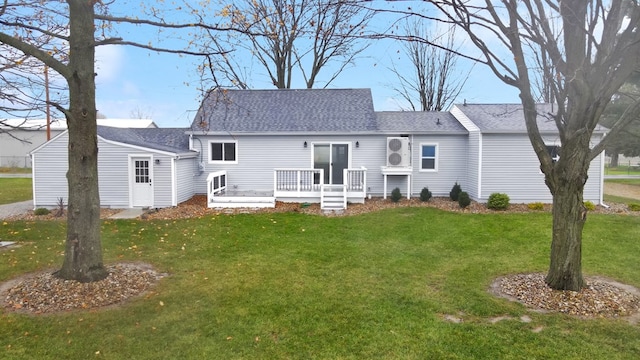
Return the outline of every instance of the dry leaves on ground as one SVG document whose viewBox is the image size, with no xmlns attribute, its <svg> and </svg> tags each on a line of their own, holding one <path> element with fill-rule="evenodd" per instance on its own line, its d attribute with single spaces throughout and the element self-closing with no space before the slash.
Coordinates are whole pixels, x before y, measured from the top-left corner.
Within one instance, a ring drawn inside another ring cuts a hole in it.
<svg viewBox="0 0 640 360">
<path fill-rule="evenodd" d="M 132 298 L 139 296 L 154 286 L 163 275 L 158 273 L 149 265 L 137 263 L 122 263 L 106 266 L 109 274 L 106 278 L 100 281 L 85 283 L 69 280 L 65 280 L 55 277 L 51 271 L 40 272 L 36 274 L 29 274 L 0 285 L 0 295 L 4 301 L 4 308 L 8 310 L 36 314 L 43 314 L 82 309 L 93 309 L 122 303 Z"/>
<path fill-rule="evenodd" d="M 586 285 L 581 291 L 562 291 L 554 290 L 547 286 L 544 279 L 546 275 L 539 273 L 517 274 L 499 278 L 493 283 L 491 289 L 494 294 L 519 302 L 529 307 L 537 310 L 558 312 L 588 318 L 610 318 L 625 317 L 637 314 L 640 310 L 640 290 L 611 280 L 598 277 L 585 277 Z"/>
</svg>

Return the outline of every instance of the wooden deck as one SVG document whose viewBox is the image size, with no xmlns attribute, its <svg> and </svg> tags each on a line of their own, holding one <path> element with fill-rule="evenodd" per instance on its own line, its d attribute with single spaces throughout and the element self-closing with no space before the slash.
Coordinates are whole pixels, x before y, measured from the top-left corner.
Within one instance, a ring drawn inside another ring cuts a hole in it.
<svg viewBox="0 0 640 360">
<path fill-rule="evenodd" d="M 228 181 L 226 171 L 219 171 L 209 174 L 207 181 L 208 190 L 207 199 L 209 208 L 254 208 L 275 207 L 275 201 L 306 203 L 321 203 L 324 207 L 333 209 L 338 208 L 346 208 L 348 202 L 357 203 L 363 203 L 366 196 L 366 169 L 344 169 L 345 184 L 331 185 L 323 183 L 324 175 L 322 169 L 274 169 L 274 191 L 239 191 L 231 190 L 227 187 Z M 336 195 L 341 195 L 338 199 Z"/>
</svg>

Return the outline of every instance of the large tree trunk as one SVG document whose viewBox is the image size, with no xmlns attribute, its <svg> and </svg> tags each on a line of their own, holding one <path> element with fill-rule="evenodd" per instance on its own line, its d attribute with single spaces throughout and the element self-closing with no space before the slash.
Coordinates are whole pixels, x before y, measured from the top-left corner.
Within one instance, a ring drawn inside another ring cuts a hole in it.
<svg viewBox="0 0 640 360">
<path fill-rule="evenodd" d="M 70 19 L 70 50 L 72 54 L 69 65 L 71 75 L 67 80 L 69 87 L 70 106 L 67 116 L 69 134 L 68 155 L 68 190 L 69 194 L 68 205 L 67 233 L 64 264 L 57 274 L 61 278 L 85 282 L 98 281 L 109 275 L 103 265 L 100 232 L 100 205 L 98 185 L 97 158 L 98 154 L 97 143 L 94 66 L 95 51 L 94 34 L 94 14 L 93 1 L 79 0 L 68 0 Z"/>
<path fill-rule="evenodd" d="M 560 158 L 554 165 L 550 176 L 546 176 L 546 182 L 553 195 L 553 233 L 552 238 L 549 270 L 545 281 L 552 289 L 580 291 L 584 285 L 584 280 L 581 269 L 582 231 L 587 218 L 587 211 L 583 199 L 583 192 L 590 161 L 588 154 L 583 148 L 589 144 L 590 135 L 581 135 L 576 137 L 564 144 L 561 150 Z"/>
<path fill-rule="evenodd" d="M 560 187 L 553 198 L 553 230 L 549 269 L 545 282 L 553 289 L 578 291 L 585 285 L 581 269 L 581 256 L 582 232 L 586 217 L 586 209 L 582 200 L 582 190 L 578 191 L 575 186 L 567 185 L 566 189 Z"/>
</svg>

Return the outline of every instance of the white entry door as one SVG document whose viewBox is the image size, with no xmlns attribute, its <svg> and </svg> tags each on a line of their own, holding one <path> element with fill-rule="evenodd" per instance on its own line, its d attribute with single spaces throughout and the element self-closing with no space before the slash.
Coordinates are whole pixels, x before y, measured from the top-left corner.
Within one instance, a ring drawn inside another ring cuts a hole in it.
<svg viewBox="0 0 640 360">
<path fill-rule="evenodd" d="M 131 160 L 130 174 L 131 178 L 131 207 L 146 207 L 153 206 L 153 191 L 151 157 L 132 157 Z"/>
</svg>

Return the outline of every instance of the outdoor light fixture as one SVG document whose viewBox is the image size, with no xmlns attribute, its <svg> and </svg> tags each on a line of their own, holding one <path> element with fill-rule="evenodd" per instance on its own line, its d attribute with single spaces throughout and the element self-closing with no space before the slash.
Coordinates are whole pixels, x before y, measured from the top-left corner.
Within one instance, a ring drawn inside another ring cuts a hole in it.
<svg viewBox="0 0 640 360">
<path fill-rule="evenodd" d="M 359 145 L 359 141 L 356 141 L 356 145 L 355 143 L 357 149 L 358 147 L 359 149 L 360 143 Z"/>
<path fill-rule="evenodd" d="M 155 159 L 155 164 L 158 165 L 160 164 L 160 159 Z"/>
<path fill-rule="evenodd" d="M 307 145 L 307 141 L 304 141 L 303 145 L 305 149 L 306 147 L 307 149 L 308 143 Z"/>
</svg>

